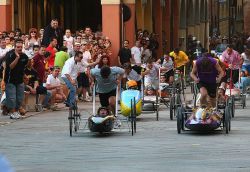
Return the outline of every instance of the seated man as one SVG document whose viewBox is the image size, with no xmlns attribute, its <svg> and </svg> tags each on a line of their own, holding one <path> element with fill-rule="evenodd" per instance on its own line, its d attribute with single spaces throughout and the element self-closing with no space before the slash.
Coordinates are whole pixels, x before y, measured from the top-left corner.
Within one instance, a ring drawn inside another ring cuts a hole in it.
<svg viewBox="0 0 250 172">
<path fill-rule="evenodd" d="M 42 99 L 41 101 L 44 106 L 48 105 L 48 101 L 50 97 L 50 94 L 47 94 L 47 91 L 42 89 L 42 86 L 39 86 L 38 78 L 38 74 L 33 68 L 33 63 L 34 63 L 32 59 L 29 59 L 28 63 L 24 71 L 25 75 L 24 77 L 25 91 L 25 105 L 27 105 L 28 99 L 28 95 L 32 94 L 33 95 L 39 94 L 43 95 L 41 99 Z M 36 103 L 38 103 L 37 101 Z"/>
<path fill-rule="evenodd" d="M 49 92 L 51 92 L 52 96 L 51 100 L 51 104 L 54 105 L 56 103 L 61 103 L 65 101 L 66 100 L 66 96 L 64 95 L 60 80 L 58 78 L 60 70 L 60 68 L 59 67 L 55 67 L 53 68 L 52 69 L 52 74 L 48 75 L 46 83 L 46 87 Z M 53 106 L 54 109 L 57 109 L 55 108 L 57 107 Z"/>
</svg>

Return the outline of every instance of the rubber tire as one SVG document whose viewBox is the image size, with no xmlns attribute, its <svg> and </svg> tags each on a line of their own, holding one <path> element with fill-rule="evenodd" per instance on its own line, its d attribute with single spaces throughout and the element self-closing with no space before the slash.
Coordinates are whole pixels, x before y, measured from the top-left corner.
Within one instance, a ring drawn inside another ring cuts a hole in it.
<svg viewBox="0 0 250 172">
<path fill-rule="evenodd" d="M 174 112 L 174 97 L 171 97 L 170 102 L 170 120 L 173 120 Z"/>
<path fill-rule="evenodd" d="M 182 123 L 183 125 L 182 118 L 182 111 L 181 107 L 178 107 L 177 112 L 177 133 L 180 134 L 182 129 Z"/>
<path fill-rule="evenodd" d="M 69 123 L 69 127 L 70 135 L 72 138 L 73 126 L 73 116 L 72 109 L 69 109 L 69 118 L 68 116 Z"/>
<path fill-rule="evenodd" d="M 230 115 L 229 108 L 228 105 L 225 109 L 224 118 L 224 125 L 225 133 L 228 134 L 230 130 L 229 131 L 230 123 L 229 125 L 230 121 Z"/>
</svg>

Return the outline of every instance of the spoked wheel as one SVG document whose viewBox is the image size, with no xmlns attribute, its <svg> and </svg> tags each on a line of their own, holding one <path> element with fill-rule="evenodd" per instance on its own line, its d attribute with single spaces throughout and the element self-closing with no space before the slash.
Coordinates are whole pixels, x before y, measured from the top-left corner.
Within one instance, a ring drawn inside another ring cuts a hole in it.
<svg viewBox="0 0 250 172">
<path fill-rule="evenodd" d="M 171 97 L 170 102 L 170 119 L 173 120 L 174 112 L 174 108 L 175 104 L 174 106 L 175 98 L 173 97 Z"/>
<path fill-rule="evenodd" d="M 73 119 L 74 121 L 73 112 L 71 108 L 69 110 L 69 114 L 68 118 L 69 122 L 69 127 L 70 135 L 72 138 L 73 124 Z"/>
<path fill-rule="evenodd" d="M 242 95 L 242 104 L 243 110 L 246 106 L 246 95 Z"/>
<path fill-rule="evenodd" d="M 155 105 L 156 111 L 156 119 L 158 122 L 159 118 L 159 110 L 160 100 L 157 94 L 156 97 L 156 107 Z"/>
<path fill-rule="evenodd" d="M 235 100 L 234 96 L 232 96 L 231 103 L 231 109 L 232 115 L 231 113 L 233 119 L 235 115 Z"/>
<path fill-rule="evenodd" d="M 136 107 L 135 98 L 134 98 L 133 102 L 131 98 L 131 116 L 130 114 L 131 122 L 131 129 L 132 133 L 131 133 L 133 137 L 134 133 L 136 133 Z"/>
<path fill-rule="evenodd" d="M 225 108 L 224 119 L 224 127 L 226 134 L 228 134 L 231 128 L 230 119 L 230 110 L 228 106 Z"/>
<path fill-rule="evenodd" d="M 180 134 L 182 129 L 183 127 L 184 129 L 183 122 L 184 118 L 183 120 L 182 108 L 180 107 L 178 107 L 177 112 L 177 130 L 178 134 Z"/>
</svg>

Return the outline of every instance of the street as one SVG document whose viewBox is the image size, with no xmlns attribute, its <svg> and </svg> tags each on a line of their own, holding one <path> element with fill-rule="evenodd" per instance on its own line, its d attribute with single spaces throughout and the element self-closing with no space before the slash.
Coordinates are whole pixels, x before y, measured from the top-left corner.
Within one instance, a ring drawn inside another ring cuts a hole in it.
<svg viewBox="0 0 250 172">
<path fill-rule="evenodd" d="M 89 132 L 88 127 L 71 137 L 69 136 L 68 123 L 68 112 L 66 108 L 63 110 L 54 112 L 50 111 L 42 112 L 28 118 L 4 125 L 0 127 L 0 151 L 10 162 L 13 168 L 18 172 L 95 172 L 111 172 L 116 171 L 123 172 L 128 172 L 152 171 L 159 172 L 203 171 L 250 172 L 250 151 L 249 147 L 250 139 L 249 135 L 250 131 L 249 98 L 246 109 L 237 108 L 235 117 L 232 121 L 232 130 L 227 136 L 224 131 L 217 131 L 210 133 L 198 133 L 187 131 L 177 135 L 176 126 L 176 119 L 170 122 L 169 115 L 169 110 L 164 107 L 161 108 L 159 121 L 155 121 L 155 113 L 144 113 L 138 118 L 137 125 L 137 132 L 133 137 L 129 131 L 126 121 L 122 123 L 122 129 L 115 129 L 113 133 L 102 135 Z M 92 107 L 91 103 L 80 103 L 81 114 L 83 115 L 83 128 L 90 111 Z"/>
</svg>

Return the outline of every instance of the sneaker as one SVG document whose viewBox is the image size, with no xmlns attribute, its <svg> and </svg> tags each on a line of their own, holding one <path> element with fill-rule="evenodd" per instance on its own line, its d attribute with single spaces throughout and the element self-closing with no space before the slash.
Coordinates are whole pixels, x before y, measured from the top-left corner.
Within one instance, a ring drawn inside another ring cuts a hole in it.
<svg viewBox="0 0 250 172">
<path fill-rule="evenodd" d="M 55 105 L 51 105 L 50 109 L 53 111 L 57 111 L 58 109 L 59 108 Z"/>
<path fill-rule="evenodd" d="M 24 108 L 20 108 L 19 111 L 20 115 L 24 116 L 27 112 Z"/>
<path fill-rule="evenodd" d="M 117 118 L 114 122 L 114 129 L 120 128 L 121 126 L 121 121 L 118 119 Z"/>
<path fill-rule="evenodd" d="M 21 114 L 20 116 L 19 112 L 12 112 L 14 113 L 10 113 L 10 119 L 17 119 L 21 118 Z"/>
<path fill-rule="evenodd" d="M 84 101 L 83 97 L 78 97 L 79 102 L 80 101 Z"/>
<path fill-rule="evenodd" d="M 88 96 L 88 98 L 85 98 L 84 101 L 87 102 L 91 102 L 91 100 Z"/>
</svg>

